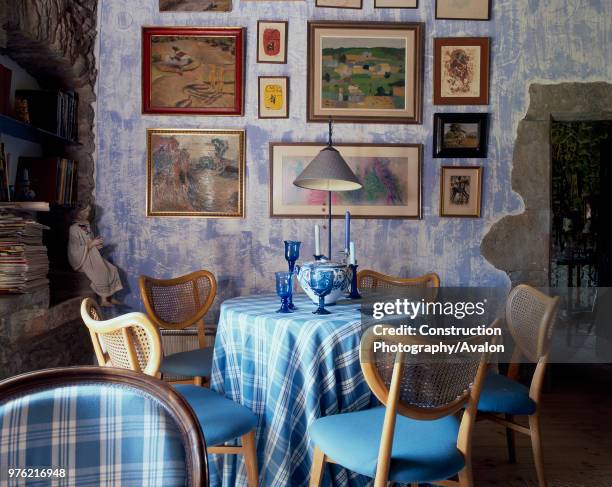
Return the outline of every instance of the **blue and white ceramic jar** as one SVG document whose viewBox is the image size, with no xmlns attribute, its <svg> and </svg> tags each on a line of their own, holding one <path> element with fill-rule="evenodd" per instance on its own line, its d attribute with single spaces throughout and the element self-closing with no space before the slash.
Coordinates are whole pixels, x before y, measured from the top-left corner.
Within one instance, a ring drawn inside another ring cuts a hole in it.
<svg viewBox="0 0 612 487">
<path fill-rule="evenodd" d="M 315 269 L 319 269 L 327 271 L 332 271 L 334 274 L 334 281 L 332 291 L 325 298 L 325 304 L 330 305 L 335 304 L 339 298 L 343 296 L 348 290 L 351 279 L 351 272 L 349 267 L 345 264 L 323 260 L 305 263 L 295 266 L 298 281 L 305 292 L 315 304 L 319 304 L 319 298 L 315 294 L 310 287 L 310 275 Z"/>
</svg>

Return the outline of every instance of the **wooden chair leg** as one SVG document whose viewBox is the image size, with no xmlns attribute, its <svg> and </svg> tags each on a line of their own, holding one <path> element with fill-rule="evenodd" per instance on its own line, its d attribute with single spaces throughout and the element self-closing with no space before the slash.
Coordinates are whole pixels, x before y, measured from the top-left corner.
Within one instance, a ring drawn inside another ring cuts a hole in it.
<svg viewBox="0 0 612 487">
<path fill-rule="evenodd" d="M 325 463 L 325 454 L 317 447 L 315 447 L 311 472 L 309 487 L 320 487 L 323 480 L 324 475 Z"/>
<path fill-rule="evenodd" d="M 517 462 L 516 458 L 515 437 L 515 432 L 510 428 L 506 428 L 506 438 L 508 451 L 509 461 L 511 464 L 515 464 Z M 505 418 L 508 421 L 513 421 L 513 415 L 507 414 L 506 413 Z"/>
<path fill-rule="evenodd" d="M 201 376 L 195 376 L 193 379 L 194 385 L 201 386 L 202 386 L 203 380 Z"/>
<path fill-rule="evenodd" d="M 536 412 L 536 414 L 529 416 L 529 422 L 531 437 L 533 456 L 538 479 L 539 487 L 547 487 L 547 483 L 545 477 L 543 453 L 539 420 L 539 416 Z"/>
<path fill-rule="evenodd" d="M 258 487 L 259 481 L 259 477 L 257 459 L 256 443 L 255 430 L 252 431 L 241 437 L 241 439 L 244 455 L 247 474 L 248 487 Z"/>
<path fill-rule="evenodd" d="M 466 467 L 458 473 L 458 477 L 459 485 L 461 487 L 473 487 L 473 479 L 471 467 Z"/>
</svg>

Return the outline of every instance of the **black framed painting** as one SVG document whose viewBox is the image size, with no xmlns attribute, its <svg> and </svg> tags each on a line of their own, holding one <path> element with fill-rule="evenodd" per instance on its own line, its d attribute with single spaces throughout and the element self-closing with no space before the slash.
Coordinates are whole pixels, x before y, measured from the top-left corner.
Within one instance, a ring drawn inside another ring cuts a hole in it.
<svg viewBox="0 0 612 487">
<path fill-rule="evenodd" d="M 488 113 L 435 113 L 434 118 L 434 135 L 433 158 L 487 158 Z"/>
</svg>

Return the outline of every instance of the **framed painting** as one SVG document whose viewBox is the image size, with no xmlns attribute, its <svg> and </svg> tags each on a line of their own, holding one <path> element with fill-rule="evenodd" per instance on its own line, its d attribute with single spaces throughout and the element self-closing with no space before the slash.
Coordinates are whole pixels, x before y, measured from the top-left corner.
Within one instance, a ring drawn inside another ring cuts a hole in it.
<svg viewBox="0 0 612 487">
<path fill-rule="evenodd" d="M 445 217 L 472 217 L 476 218 L 481 216 L 482 182 L 482 166 L 443 166 L 441 171 L 440 184 L 440 216 Z"/>
<path fill-rule="evenodd" d="M 434 118 L 434 158 L 447 158 L 451 157 L 466 158 L 487 158 L 487 145 L 488 113 L 435 113 Z"/>
<path fill-rule="evenodd" d="M 257 24 L 257 62 L 262 63 L 285 64 L 287 60 L 288 32 L 288 21 L 277 21 L 259 20 Z"/>
<path fill-rule="evenodd" d="M 206 27 L 144 27 L 142 33 L 143 50 L 142 69 L 142 82 L 143 114 L 224 115 L 242 115 L 244 103 L 243 89 L 245 28 Z"/>
<path fill-rule="evenodd" d="M 258 79 L 259 90 L 258 101 L 258 118 L 262 119 L 289 118 L 289 77 L 285 76 L 260 76 Z"/>
<path fill-rule="evenodd" d="M 405 8 L 414 9 L 418 8 L 418 0 L 374 0 L 374 8 Z"/>
<path fill-rule="evenodd" d="M 434 105 L 487 105 L 489 101 L 489 48 L 490 40 L 486 37 L 434 38 Z"/>
<path fill-rule="evenodd" d="M 332 209 L 334 217 L 343 217 L 346 210 L 350 211 L 352 216 L 359 218 L 388 218 L 421 219 L 421 180 L 422 146 L 418 144 L 335 144 L 334 147 L 338 149 L 364 186 L 360 190 L 332 193 L 333 202 Z M 307 218 L 321 218 L 327 215 L 327 192 L 300 188 L 293 185 L 294 180 L 326 144 L 317 143 L 270 143 L 270 217 Z"/>
<path fill-rule="evenodd" d="M 147 129 L 147 216 L 184 216 L 220 218 L 229 217 L 242 218 L 244 214 L 245 190 L 245 130 Z"/>
<path fill-rule="evenodd" d="M 435 19 L 463 20 L 476 20 L 485 21 L 490 20 L 491 0 L 436 0 Z"/>
<path fill-rule="evenodd" d="M 315 0 L 315 7 L 330 8 L 339 8 L 358 9 L 362 9 L 362 0 Z"/>
<path fill-rule="evenodd" d="M 308 23 L 308 70 L 307 119 L 311 122 L 326 122 L 330 117 L 337 122 L 378 123 L 421 123 L 422 101 L 423 23 L 357 22 L 333 22 L 317 21 Z"/>
<path fill-rule="evenodd" d="M 160 12 L 213 12 L 232 11 L 232 0 L 159 0 L 159 6 Z"/>
</svg>

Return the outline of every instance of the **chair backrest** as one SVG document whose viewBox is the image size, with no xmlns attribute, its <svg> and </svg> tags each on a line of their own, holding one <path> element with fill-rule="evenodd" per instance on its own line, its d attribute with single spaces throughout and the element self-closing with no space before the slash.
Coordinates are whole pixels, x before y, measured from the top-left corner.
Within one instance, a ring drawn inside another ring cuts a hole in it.
<svg viewBox="0 0 612 487">
<path fill-rule="evenodd" d="M 516 344 L 524 356 L 532 362 L 537 362 L 548 354 L 550 346 L 552 332 L 559 304 L 559 297 L 551 297 L 528 285 L 518 285 L 510 292 L 506 302 L 506 324 Z"/>
<path fill-rule="evenodd" d="M 101 311 L 93 299 L 87 298 L 82 301 L 81 308 L 81 316 L 89 331 L 99 365 L 105 365 L 142 372 L 149 375 L 156 375 L 160 366 L 162 354 L 161 340 L 158 329 L 151 322 L 144 313 L 130 313 L 108 320 L 102 320 Z"/>
<path fill-rule="evenodd" d="M 433 420 L 456 413 L 465 406 L 456 446 L 464 455 L 466 468 L 471 468 L 471 446 L 472 432 L 476 419 L 478 402 L 486 371 L 488 354 L 477 348 L 472 352 L 458 353 L 446 358 L 437 358 L 428 353 L 409 353 L 402 351 L 395 353 L 375 351 L 375 343 L 406 346 L 419 345 L 430 345 L 434 342 L 418 336 L 397 336 L 384 334 L 384 330 L 397 327 L 390 325 L 381 325 L 374 334 L 374 327 L 370 327 L 363 335 L 360 347 L 360 362 L 366 381 L 374 394 L 386 407 L 378 459 L 375 485 L 387 485 L 395 424 L 397 414 L 421 420 Z M 475 336 L 461 341 L 473 345 L 483 345 L 488 336 Z M 496 321 L 492 326 L 497 328 L 500 322 Z"/>
<path fill-rule="evenodd" d="M 0 382 L 0 469 L 4 479 L 10 468 L 28 469 L 49 466 L 76 485 L 106 485 L 183 486 L 208 487 L 208 471 L 206 447 L 197 418 L 189 405 L 173 388 L 159 380 L 140 373 L 103 367 L 69 367 L 38 371 L 17 376 Z"/>
<path fill-rule="evenodd" d="M 405 287 L 434 287 L 436 288 L 440 286 L 440 280 L 437 274 L 433 273 L 429 273 L 415 278 L 404 278 L 387 275 L 368 269 L 358 272 L 358 288 L 363 289 L 400 288 Z"/>
<path fill-rule="evenodd" d="M 204 316 L 210 308 L 216 295 L 217 287 L 216 279 L 210 271 L 200 270 L 184 276 L 168 279 L 157 279 L 142 275 L 139 279 L 140 293 L 147 313 L 153 322 L 161 329 L 184 329 L 197 323 L 200 346 L 205 346 Z"/>
</svg>

